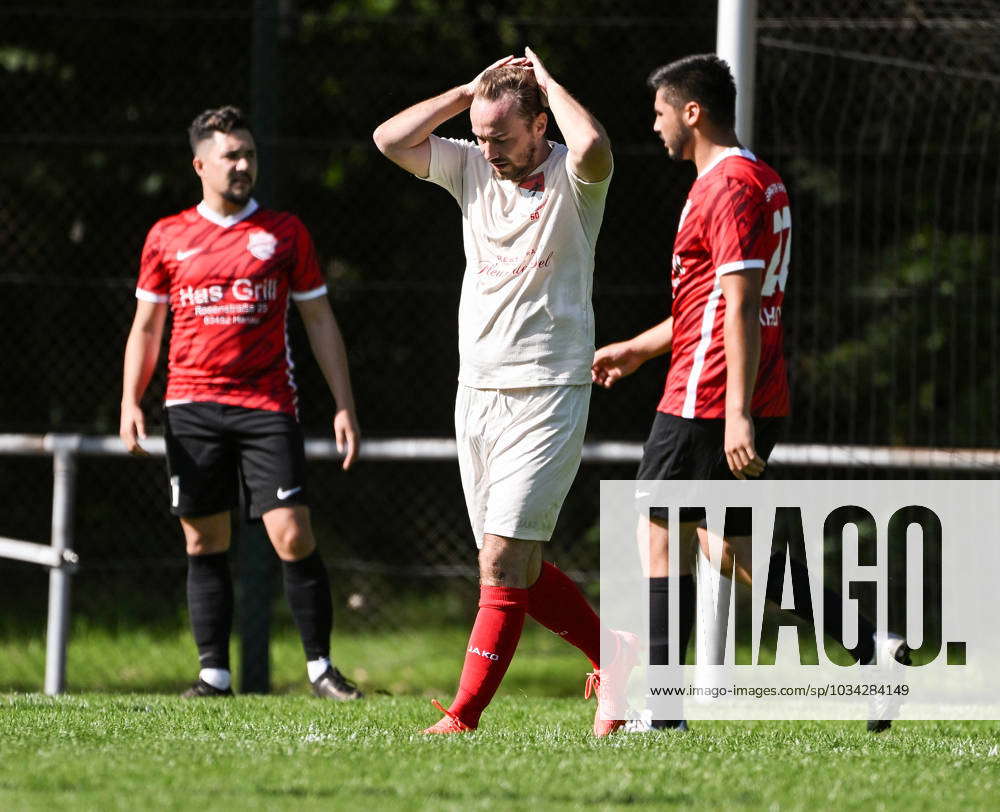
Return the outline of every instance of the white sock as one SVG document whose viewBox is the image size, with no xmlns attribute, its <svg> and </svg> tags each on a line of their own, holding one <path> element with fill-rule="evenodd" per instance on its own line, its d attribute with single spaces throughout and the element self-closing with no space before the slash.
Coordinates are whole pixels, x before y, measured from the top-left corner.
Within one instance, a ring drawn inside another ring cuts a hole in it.
<svg viewBox="0 0 1000 812">
<path fill-rule="evenodd" d="M 331 662 L 329 658 L 324 657 L 315 660 L 307 661 L 307 667 L 308 677 L 310 682 L 314 682 L 331 666 Z"/>
<path fill-rule="evenodd" d="M 228 669 L 214 668 L 202 668 L 199 673 L 199 678 L 205 682 L 219 690 L 226 690 L 230 688 L 231 684 L 231 674 Z"/>
</svg>

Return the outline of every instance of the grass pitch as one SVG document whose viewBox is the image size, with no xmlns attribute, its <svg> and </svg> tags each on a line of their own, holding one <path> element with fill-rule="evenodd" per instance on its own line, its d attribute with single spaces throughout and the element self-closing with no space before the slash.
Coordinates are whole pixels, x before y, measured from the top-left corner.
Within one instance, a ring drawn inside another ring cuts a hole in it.
<svg viewBox="0 0 1000 812">
<path fill-rule="evenodd" d="M 437 717 L 423 698 L 376 698 L 362 703 L 336 704 L 299 696 L 251 697 L 193 702 L 153 695 L 109 696 L 96 694 L 53 699 L 23 695 L 0 697 L 0 806 L 4 809 L 191 809 L 546 810 L 643 808 L 852 809 L 995 809 L 1000 780 L 995 727 L 980 724 L 898 723 L 891 733 L 876 738 L 864 733 L 862 723 L 698 723 L 690 734 L 620 735 L 599 741 L 588 734 L 593 708 L 582 700 L 506 696 L 497 700 L 474 735 L 424 738 L 415 732 Z"/>
<path fill-rule="evenodd" d="M 427 698 L 451 699 L 464 653 L 468 630 L 457 627 L 404 632 L 334 635 L 334 655 L 344 672 L 358 680 L 372 697 L 360 703 L 325 703 L 307 696 L 301 649 L 292 629 L 279 629 L 272 644 L 274 696 L 183 702 L 175 694 L 194 677 L 195 651 L 187 629 L 109 631 L 77 625 L 69 650 L 69 696 L 53 699 L 22 693 L 0 694 L 0 810 L 292 810 L 434 810 L 707 809 L 996 809 L 1000 790 L 1000 723 L 897 722 L 889 733 L 872 737 L 861 722 L 692 723 L 692 732 L 618 736 L 596 741 L 590 733 L 595 704 L 581 698 L 586 661 L 563 641 L 533 625 L 528 627 L 496 701 L 488 708 L 479 731 L 468 736 L 427 738 L 416 732 L 440 718 Z M 39 640 L 0 634 L 0 690 L 33 691 L 41 686 L 43 652 Z"/>
</svg>

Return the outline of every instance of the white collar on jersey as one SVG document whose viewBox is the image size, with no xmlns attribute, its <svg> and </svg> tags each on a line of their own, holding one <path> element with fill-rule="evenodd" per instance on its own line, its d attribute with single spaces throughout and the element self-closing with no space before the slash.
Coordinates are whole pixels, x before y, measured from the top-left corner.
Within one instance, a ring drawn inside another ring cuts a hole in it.
<svg viewBox="0 0 1000 812">
<path fill-rule="evenodd" d="M 250 216 L 260 207 L 255 199 L 251 198 L 243 209 L 231 215 L 225 216 L 220 215 L 209 207 L 204 200 L 197 205 L 196 210 L 202 217 L 219 226 L 225 228 L 231 227 Z"/>
<path fill-rule="evenodd" d="M 757 161 L 756 156 L 749 150 L 739 147 L 730 147 L 722 152 L 703 170 L 698 174 L 698 178 L 702 177 L 708 173 L 726 158 L 738 155 L 755 162 Z"/>
</svg>

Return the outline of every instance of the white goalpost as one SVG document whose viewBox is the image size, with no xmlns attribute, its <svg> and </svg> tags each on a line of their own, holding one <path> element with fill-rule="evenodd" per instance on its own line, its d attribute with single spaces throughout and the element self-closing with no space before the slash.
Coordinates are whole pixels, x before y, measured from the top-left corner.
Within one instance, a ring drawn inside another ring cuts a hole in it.
<svg viewBox="0 0 1000 812">
<path fill-rule="evenodd" d="M 756 48 L 755 28 L 757 0 L 718 0 L 716 54 L 730 65 L 736 85 L 736 132 L 741 143 L 750 150 L 753 142 L 754 86 Z M 703 552 L 699 551 L 697 558 L 696 662 L 695 681 L 700 687 L 710 687 L 713 671 L 709 664 L 723 662 L 726 645 L 725 629 L 728 624 L 728 617 L 717 616 L 716 606 L 732 606 L 733 580 L 721 576 L 710 564 Z"/>
</svg>

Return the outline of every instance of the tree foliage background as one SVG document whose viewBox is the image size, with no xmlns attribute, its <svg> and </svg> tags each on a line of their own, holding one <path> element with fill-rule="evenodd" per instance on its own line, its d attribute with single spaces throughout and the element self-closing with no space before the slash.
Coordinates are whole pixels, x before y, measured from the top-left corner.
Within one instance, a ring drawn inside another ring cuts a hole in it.
<svg viewBox="0 0 1000 812">
<path fill-rule="evenodd" d="M 450 436 L 457 361 L 456 315 L 462 262 L 459 214 L 446 193 L 406 176 L 377 153 L 369 136 L 376 125 L 405 106 L 468 80 L 495 58 L 530 45 L 608 128 L 617 161 L 598 249 L 594 304 L 599 344 L 633 335 L 669 314 L 669 251 L 693 167 L 669 162 L 651 131 L 651 103 L 645 80 L 652 68 L 683 55 L 714 50 L 716 4 L 625 0 L 169 0 L 153 4 L 40 0 L 0 6 L 0 313 L 4 327 L 0 432 L 117 432 L 122 350 L 132 314 L 138 257 L 146 231 L 156 219 L 196 203 L 199 195 L 184 131 L 195 113 L 230 102 L 269 119 L 257 131 L 270 182 L 259 195 L 265 204 L 296 211 L 313 233 L 348 347 L 365 436 Z M 759 0 L 754 150 L 782 174 L 793 198 L 793 258 L 784 316 L 795 403 L 787 441 L 995 447 L 1000 426 L 1000 263 L 1000 187 L 998 9 L 993 0 L 852 0 L 839 4 Z M 437 575 L 471 563 L 467 521 L 453 465 L 369 464 L 346 478 L 332 465 L 316 465 L 317 521 L 344 592 L 386 595 L 395 580 Z M 129 595 L 152 590 L 177 606 L 183 558 L 176 530 L 166 514 L 161 464 L 82 460 L 77 540 L 87 565 L 79 577 L 78 600 L 91 607 L 129 606 L 129 618 L 153 611 Z M 590 437 L 639 440 L 647 433 L 668 361 L 663 357 L 611 391 L 593 393 Z M 578 573 L 596 567 L 594 535 L 599 477 L 631 478 L 632 468 L 586 466 L 564 512 L 552 554 Z M 47 538 L 49 473 L 47 460 L 0 458 L 7 507 L 0 535 Z M 332 405 L 297 324 L 293 326 L 306 433 L 327 435 Z M 5 563 L 35 595 L 38 575 Z M 464 115 L 441 128 L 449 136 L 469 133 Z M 147 399 L 155 427 L 162 371 Z"/>
<path fill-rule="evenodd" d="M 121 348 L 130 315 L 138 251 L 152 221 L 198 200 L 183 130 L 195 113 L 229 101 L 251 110 L 273 92 L 275 115 L 261 146 L 272 180 L 265 203 L 297 211 L 313 231 L 350 348 L 363 422 L 368 435 L 449 435 L 456 360 L 454 319 L 462 264 L 458 217 L 446 195 L 401 173 L 376 153 L 369 136 L 374 126 L 400 108 L 472 77 L 495 56 L 532 46 L 607 126 L 615 147 L 616 171 L 599 246 L 595 302 L 600 342 L 628 336 L 668 313 L 667 269 L 674 226 L 693 169 L 667 161 L 651 132 L 646 76 L 656 64 L 714 47 L 715 4 L 549 0 L 487 3 L 456 0 L 368 0 L 193 3 L 176 0 L 145 8 L 132 3 L 50 2 L 0 9 L 0 65 L 4 115 L 0 122 L 0 284 L 7 334 L 7 381 L 0 403 L 0 428 L 8 431 L 115 430 Z M 843 4 L 835 18 L 808 4 L 763 0 L 760 9 L 755 147 L 789 182 L 795 207 L 794 258 L 785 314 L 796 390 L 790 440 L 928 445 L 994 445 L 997 429 L 997 60 L 990 38 L 1000 24 L 994 4 L 895 3 L 884 0 Z M 596 393 L 591 431 L 594 436 L 641 438 L 646 433 L 666 358 L 613 393 Z M 309 431 L 323 431 L 330 406 L 314 366 L 303 358 L 304 420 Z M 273 67 L 255 78 L 254 14 L 277 48 Z M 450 135 L 469 134 L 464 115 L 442 128 Z"/>
</svg>

